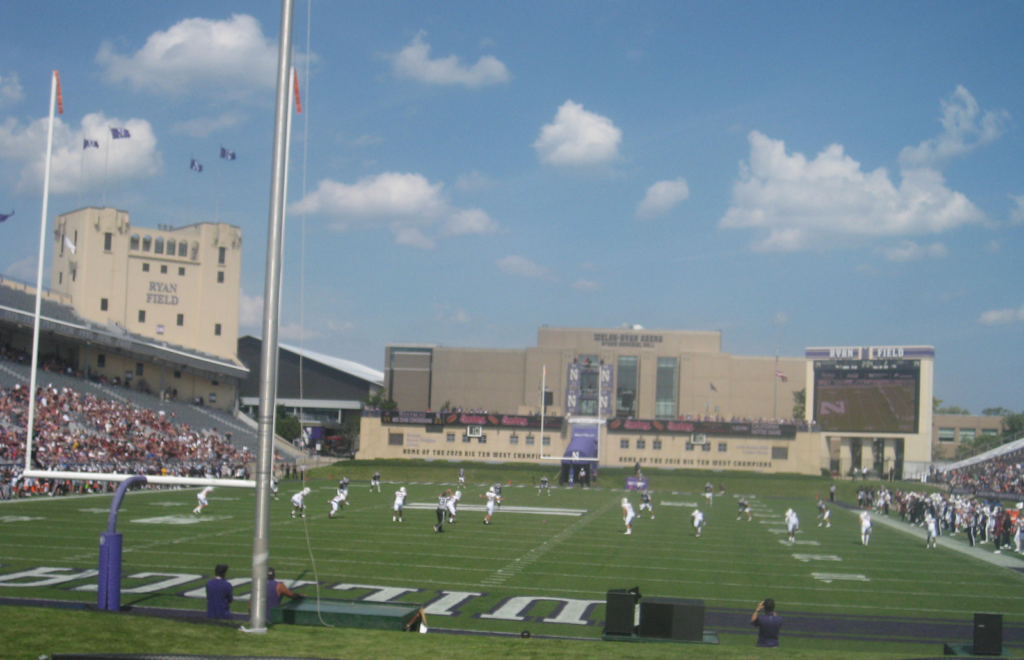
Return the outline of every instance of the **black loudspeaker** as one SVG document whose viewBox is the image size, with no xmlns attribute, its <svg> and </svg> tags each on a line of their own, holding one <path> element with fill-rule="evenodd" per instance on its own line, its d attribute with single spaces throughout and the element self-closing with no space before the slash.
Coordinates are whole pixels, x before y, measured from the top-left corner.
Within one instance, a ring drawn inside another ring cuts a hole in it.
<svg viewBox="0 0 1024 660">
<path fill-rule="evenodd" d="M 648 597 L 641 602 L 639 636 L 646 637 L 702 642 L 703 636 L 705 609 L 703 600 Z"/>
<path fill-rule="evenodd" d="M 606 596 L 605 634 L 620 635 L 630 635 L 634 634 L 635 606 L 639 594 L 626 590 L 608 590 Z"/>
<path fill-rule="evenodd" d="M 1002 653 L 1002 614 L 974 613 L 973 651 L 974 655 L 998 655 Z"/>
</svg>

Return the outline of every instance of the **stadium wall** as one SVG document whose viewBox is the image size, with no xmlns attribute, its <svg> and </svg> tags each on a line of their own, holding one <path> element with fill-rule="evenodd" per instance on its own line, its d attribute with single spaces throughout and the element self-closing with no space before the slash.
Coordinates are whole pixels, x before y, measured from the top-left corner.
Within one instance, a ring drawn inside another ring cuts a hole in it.
<svg viewBox="0 0 1024 660">
<path fill-rule="evenodd" d="M 818 475 L 824 466 L 821 434 L 795 431 L 787 438 L 740 435 L 707 435 L 704 445 L 692 443 L 693 433 L 639 430 L 617 431 L 607 429 L 601 432 L 600 465 L 607 467 L 631 467 L 637 464 L 648 468 L 733 470 L 769 473 L 791 473 Z M 538 429 L 484 427 L 480 438 L 469 437 L 466 425 L 386 423 L 379 416 L 365 415 L 361 423 L 358 459 L 411 459 L 503 463 L 554 464 L 541 459 L 542 455 L 562 459 L 570 442 L 569 424 L 542 432 Z M 653 421 L 641 422 L 651 429 Z M 412 414 L 425 416 L 432 413 Z"/>
</svg>

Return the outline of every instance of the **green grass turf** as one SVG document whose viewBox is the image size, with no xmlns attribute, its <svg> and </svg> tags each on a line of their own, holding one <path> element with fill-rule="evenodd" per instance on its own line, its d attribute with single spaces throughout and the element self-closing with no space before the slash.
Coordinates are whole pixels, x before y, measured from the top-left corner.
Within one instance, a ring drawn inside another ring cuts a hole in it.
<svg viewBox="0 0 1024 660">
<path fill-rule="evenodd" d="M 513 481 L 503 492 L 506 506 L 580 508 L 588 511 L 581 517 L 498 512 L 490 526 L 482 525 L 483 512 L 464 511 L 444 535 L 433 533 L 434 510 L 406 510 L 404 524 L 390 522 L 395 484 L 384 483 L 383 493 L 370 493 L 364 480 L 378 468 L 385 479 L 406 482 L 411 502 L 434 503 L 441 486 L 424 481 L 454 481 L 457 464 L 347 463 L 313 472 L 312 488 L 306 520 L 290 518 L 289 496 L 300 488 L 299 481 L 281 481 L 281 499 L 272 505 L 271 561 L 281 579 L 320 580 L 322 597 L 357 598 L 373 593 L 365 589 L 333 590 L 340 583 L 419 589 L 396 598 L 399 602 L 425 603 L 444 590 L 484 594 L 461 605 L 459 617 L 427 617 L 431 627 L 589 637 L 600 636 L 601 604 L 588 617 L 592 626 L 541 622 L 555 616 L 556 602 L 539 602 L 522 622 L 486 618 L 507 598 L 541 596 L 603 601 L 606 589 L 639 586 L 645 595 L 703 599 L 708 607 L 750 609 L 765 596 L 776 598 L 780 611 L 969 620 L 974 611 L 1003 612 L 1009 623 L 1022 621 L 1024 577 L 944 548 L 925 552 L 921 540 L 877 524 L 870 547 L 861 547 L 855 513 L 834 508 L 832 529 L 817 528 L 814 494 L 826 494 L 830 480 L 820 478 L 683 471 L 650 471 L 657 519 L 639 519 L 631 536 L 624 536 L 619 504 L 625 470 L 601 470 L 601 489 L 557 489 L 542 497 L 531 487 L 518 488 L 553 468 L 468 465 L 464 502 L 478 505 L 486 484 Z M 123 605 L 203 609 L 205 600 L 179 595 L 201 587 L 219 561 L 231 565 L 229 577 L 242 578 L 251 574 L 252 492 L 218 487 L 197 524 L 178 525 L 137 522 L 167 516 L 190 518 L 196 490 L 131 492 L 118 519 L 125 546 L 123 574 L 170 573 L 201 576 L 153 594 L 126 591 L 162 578 L 124 579 Z M 0 596 L 95 602 L 95 592 L 76 590 L 96 579 L 39 587 L 2 586 L 2 575 L 41 566 L 95 570 L 99 535 L 105 529 L 110 496 L 79 498 L 44 498 L 0 506 Z M 334 521 L 326 517 L 337 477 L 345 473 L 355 480 L 350 490 L 350 505 Z M 85 617 L 84 628 L 119 619 L 96 614 L 28 609 L 21 615 L 30 620 Z M 784 546 L 782 515 L 788 506 L 798 511 L 803 528 L 797 540 L 819 543 Z M 660 657 L 660 645 L 613 645 L 619 657 Z M 705 510 L 701 488 L 706 480 L 726 484 L 727 495 Z M 755 522 L 736 521 L 735 493 L 753 496 Z M 699 501 L 709 520 L 701 539 L 694 538 L 688 519 L 694 503 Z M 810 651 L 835 648 L 834 640 L 793 639 L 786 647 Z M 886 648 L 879 642 L 845 641 L 842 647 L 870 654 Z M 749 649 L 752 633 L 723 635 L 723 645 Z M 840 498 L 850 502 L 861 483 L 840 482 Z M 865 577 L 868 581 L 840 579 L 824 583 L 814 572 Z M 432 641 L 406 641 L 410 654 L 425 653 Z M 67 638 L 62 626 L 45 626 L 49 639 Z M 222 631 L 200 627 L 215 645 Z M 456 648 L 479 643 L 446 638 Z M 247 603 L 236 601 L 233 611 L 245 613 Z M 717 658 L 718 651 L 702 649 L 695 652 Z M 903 640 L 920 655 L 925 647 Z M 305 585 L 300 591 L 313 597 L 315 588 Z M 162 627 L 195 625 L 160 621 Z M 480 643 L 511 644 L 507 639 Z M 629 496 L 638 510 L 636 493 Z"/>
<path fill-rule="evenodd" d="M 783 638 L 783 649 L 755 649 L 752 636 L 724 635 L 720 645 L 632 644 L 467 636 L 403 634 L 382 631 L 276 626 L 265 635 L 247 635 L 226 627 L 105 613 L 60 611 L 28 607 L 0 607 L 4 622 L 0 652 L 2 658 L 34 660 L 44 653 L 125 653 L 235 655 L 334 658 L 353 660 L 417 660 L 434 657 L 456 660 L 504 659 L 541 660 L 669 660 L 683 656 L 700 660 L 737 660 L 761 657 L 778 657 L 780 652 L 790 660 L 876 660 L 941 654 L 941 644 L 872 643 L 852 645 Z"/>
</svg>

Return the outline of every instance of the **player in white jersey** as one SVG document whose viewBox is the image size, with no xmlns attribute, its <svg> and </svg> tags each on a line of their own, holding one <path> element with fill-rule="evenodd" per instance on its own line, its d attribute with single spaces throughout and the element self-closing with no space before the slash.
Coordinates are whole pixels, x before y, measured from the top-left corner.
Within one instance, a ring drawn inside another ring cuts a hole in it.
<svg viewBox="0 0 1024 660">
<path fill-rule="evenodd" d="M 540 480 L 540 486 L 538 490 L 538 495 L 540 495 L 542 491 L 547 491 L 547 494 L 550 496 L 549 478 L 546 476 L 542 476 Z"/>
<path fill-rule="evenodd" d="M 198 515 L 208 504 L 208 496 L 215 488 L 211 486 L 207 486 L 197 494 L 198 505 L 193 510 L 193 514 Z"/>
<path fill-rule="evenodd" d="M 929 511 L 925 516 L 925 525 L 927 533 L 926 542 L 926 549 L 937 547 L 937 537 L 938 533 L 936 520 Z"/>
<path fill-rule="evenodd" d="M 799 522 L 798 517 L 794 510 L 790 508 L 785 512 L 785 520 L 787 527 L 788 535 L 788 539 L 792 544 L 796 539 L 796 533 L 799 527 Z"/>
<path fill-rule="evenodd" d="M 449 516 L 449 523 L 454 524 L 457 511 L 457 506 L 461 498 L 462 494 L 460 490 L 456 490 L 453 496 L 449 500 L 446 506 Z"/>
<path fill-rule="evenodd" d="M 293 508 L 291 515 L 292 519 L 296 517 L 296 513 L 301 513 L 301 517 L 305 518 L 305 508 L 304 499 L 312 490 L 307 487 L 292 496 L 291 501 Z"/>
<path fill-rule="evenodd" d="M 272 474 L 271 476 L 270 489 L 273 496 L 275 500 L 278 500 L 278 487 L 279 481 L 277 477 Z"/>
<path fill-rule="evenodd" d="M 328 501 L 330 502 L 332 510 L 328 515 L 329 518 L 333 518 L 338 509 L 348 504 L 347 497 L 347 488 L 339 487 L 336 492 L 336 496 Z"/>
<path fill-rule="evenodd" d="M 655 516 L 654 517 L 652 502 L 652 498 L 648 490 L 644 489 L 641 494 L 641 502 L 639 510 L 642 513 L 645 509 L 649 511 L 651 519 L 653 520 Z"/>
<path fill-rule="evenodd" d="M 370 490 L 372 491 L 375 485 L 379 493 L 381 491 L 381 482 L 380 480 L 381 476 L 379 471 L 375 471 L 371 478 L 370 485 Z"/>
<path fill-rule="evenodd" d="M 697 509 L 695 509 L 691 515 L 692 524 L 695 530 L 695 537 L 700 537 L 702 529 L 704 522 L 704 514 Z"/>
<path fill-rule="evenodd" d="M 460 488 L 465 487 L 465 472 L 464 468 L 460 468 L 458 475 L 458 487 Z"/>
<path fill-rule="evenodd" d="M 400 487 L 398 491 L 395 494 L 395 499 L 393 507 L 394 512 L 393 517 L 393 522 L 402 522 L 402 515 L 404 507 L 404 503 L 406 496 L 406 491 L 405 487 Z"/>
<path fill-rule="evenodd" d="M 713 506 L 714 488 L 710 481 L 705 483 L 704 489 L 705 493 L 704 494 L 707 506 L 709 507 Z"/>
<path fill-rule="evenodd" d="M 484 524 L 490 524 L 490 520 L 493 515 L 496 502 L 500 502 L 501 498 L 495 491 L 494 487 L 491 487 L 486 494 L 481 494 L 480 497 L 486 499 L 486 515 L 484 520 Z"/>
<path fill-rule="evenodd" d="M 629 501 L 625 496 L 621 501 L 623 518 L 626 528 L 625 534 L 629 535 L 632 533 L 631 524 L 635 517 L 635 513 L 631 503 Z"/>
<path fill-rule="evenodd" d="M 860 515 L 861 537 L 863 545 L 868 545 L 870 540 L 870 536 L 872 528 L 871 517 L 869 512 L 865 510 Z"/>
</svg>

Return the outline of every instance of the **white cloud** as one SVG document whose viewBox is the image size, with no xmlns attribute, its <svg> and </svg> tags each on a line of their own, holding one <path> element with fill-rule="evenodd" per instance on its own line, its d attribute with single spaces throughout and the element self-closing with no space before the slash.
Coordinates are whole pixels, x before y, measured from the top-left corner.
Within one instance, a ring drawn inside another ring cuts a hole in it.
<svg viewBox="0 0 1024 660">
<path fill-rule="evenodd" d="M 558 110 L 553 123 L 544 125 L 538 138 L 533 145 L 543 163 L 561 166 L 579 166 L 604 164 L 618 157 L 618 147 L 622 138 L 622 132 L 610 119 L 584 110 L 582 105 L 567 100 Z"/>
<path fill-rule="evenodd" d="M 202 138 L 207 137 L 212 133 L 224 129 L 233 127 L 244 121 L 245 117 L 235 112 L 227 112 L 217 117 L 199 117 L 183 122 L 175 123 L 171 128 L 172 133 L 186 135 L 191 137 Z"/>
<path fill-rule="evenodd" d="M 454 308 L 449 305 L 435 305 L 436 312 L 433 320 L 439 322 L 447 322 L 461 324 L 468 323 L 471 319 L 470 315 L 460 308 Z"/>
<path fill-rule="evenodd" d="M 263 320 L 264 299 L 262 295 L 256 296 L 249 296 L 242 290 L 239 297 L 239 325 L 242 327 L 261 327 Z"/>
<path fill-rule="evenodd" d="M 31 255 L 23 258 L 10 264 L 4 272 L 5 275 L 27 282 L 36 282 L 38 275 L 38 266 L 37 257 Z"/>
<path fill-rule="evenodd" d="M 130 119 L 108 118 L 98 112 L 82 117 L 80 126 L 76 128 L 55 117 L 53 152 L 51 167 L 51 192 L 60 194 L 92 189 L 102 185 L 105 168 L 109 183 L 154 176 L 162 170 L 162 156 L 156 149 L 157 139 L 149 122 L 143 119 Z M 20 165 L 22 169 L 17 186 L 18 191 L 36 191 L 42 189 L 44 173 L 48 118 L 40 118 L 25 126 L 11 117 L 0 125 L 0 158 Z M 129 129 L 131 138 L 112 140 L 110 130 L 111 126 Z M 82 149 L 85 138 L 99 142 L 99 148 Z"/>
<path fill-rule="evenodd" d="M 469 192 L 489 189 L 495 186 L 495 182 L 484 174 L 475 170 L 467 174 L 460 175 L 455 182 L 454 187 L 459 190 Z"/>
<path fill-rule="evenodd" d="M 191 18 L 182 20 L 165 31 L 157 31 L 149 36 L 144 46 L 133 54 L 119 55 L 110 43 L 102 44 L 95 60 L 104 70 L 104 80 L 113 83 L 128 82 L 135 90 L 174 96 L 190 93 L 201 93 L 226 98 L 243 98 L 255 93 L 275 90 L 278 49 L 275 41 L 264 35 L 258 19 L 244 14 L 236 14 L 226 20 Z"/>
<path fill-rule="evenodd" d="M 680 177 L 671 181 L 667 180 L 658 182 L 649 187 L 644 198 L 639 205 L 635 215 L 640 218 L 650 218 L 666 214 L 677 205 L 689 197 L 689 188 L 684 178 Z"/>
<path fill-rule="evenodd" d="M 1009 120 L 1009 114 L 1004 110 L 982 112 L 973 96 L 962 86 L 958 86 L 948 100 L 942 101 L 942 131 L 939 136 L 924 141 L 915 147 L 905 147 L 900 154 L 900 163 L 904 168 L 938 166 L 951 158 L 965 154 L 978 147 L 992 142 L 1002 135 Z"/>
<path fill-rule="evenodd" d="M 594 281 L 580 279 L 571 284 L 571 288 L 577 291 L 584 292 L 595 292 L 601 289 L 600 284 Z"/>
<path fill-rule="evenodd" d="M 426 84 L 443 85 L 460 85 L 475 88 L 509 82 L 510 75 L 505 65 L 493 56 L 484 56 L 471 66 L 465 66 L 455 54 L 444 58 L 430 59 L 431 46 L 423 41 L 425 31 L 420 31 L 407 46 L 391 58 L 395 75 L 399 77 L 412 79 Z"/>
<path fill-rule="evenodd" d="M 920 245 L 912 241 L 903 241 L 898 245 L 878 248 L 876 251 L 889 261 L 901 262 L 914 261 L 929 257 L 934 258 L 942 258 L 947 256 L 947 248 L 941 243 L 934 243 L 928 246 Z"/>
<path fill-rule="evenodd" d="M 998 310 L 984 311 L 979 318 L 978 322 L 984 325 L 1000 325 L 1020 321 L 1024 321 L 1024 304 L 1020 308 L 1016 309 L 1009 308 Z"/>
<path fill-rule="evenodd" d="M 394 230 L 396 243 L 400 245 L 405 245 L 421 249 L 433 249 L 435 245 L 434 241 L 423 234 L 419 228 L 413 227 L 401 227 Z"/>
<path fill-rule="evenodd" d="M 21 87 L 17 73 L 12 73 L 6 76 L 0 76 L 0 107 L 7 105 L 12 105 L 19 102 L 24 98 L 22 86 Z"/>
<path fill-rule="evenodd" d="M 483 211 L 479 209 L 467 209 L 454 212 L 445 224 L 445 232 L 452 235 L 492 233 L 498 230 L 498 223 L 492 219 Z"/>
<path fill-rule="evenodd" d="M 284 325 L 280 325 L 278 330 L 279 338 L 285 340 L 296 341 L 323 337 L 324 335 L 318 331 L 307 328 L 303 328 L 300 324 L 294 322 Z"/>
<path fill-rule="evenodd" d="M 339 230 L 380 227 L 387 227 L 395 234 L 397 243 L 425 249 L 433 248 L 434 242 L 424 230 L 440 226 L 439 233 L 446 235 L 478 234 L 495 232 L 499 224 L 480 209 L 463 209 L 451 206 L 444 192 L 444 184 L 431 182 L 421 174 L 386 172 L 381 174 L 360 179 L 354 184 L 347 184 L 325 179 L 302 200 L 292 205 L 291 212 L 298 213 L 305 212 L 330 216 L 333 221 L 332 228 Z"/>
<path fill-rule="evenodd" d="M 1009 216 L 1011 224 L 1024 224 L 1024 195 L 1017 196 L 1011 195 L 1010 198 L 1014 201 L 1014 206 L 1011 210 Z"/>
<path fill-rule="evenodd" d="M 552 274 L 550 269 L 535 263 L 521 256 L 515 255 L 510 255 L 496 261 L 496 265 L 505 274 L 529 278 L 539 278 L 552 279 Z"/>
<path fill-rule="evenodd" d="M 840 243 L 849 243 L 852 238 L 869 238 L 939 233 L 962 225 L 982 221 L 983 215 L 965 196 L 946 187 L 944 178 L 935 170 L 924 168 L 903 171 L 899 186 L 894 185 L 884 167 L 865 173 L 858 162 L 846 155 L 841 144 L 830 145 L 810 161 L 801 153 L 786 154 L 785 143 L 755 131 L 748 134 L 751 150 L 749 163 L 741 162 L 739 179 L 734 183 L 731 206 L 719 223 L 720 228 L 754 228 L 766 235 L 753 245 L 757 250 L 782 251 L 831 247 Z"/>
</svg>

